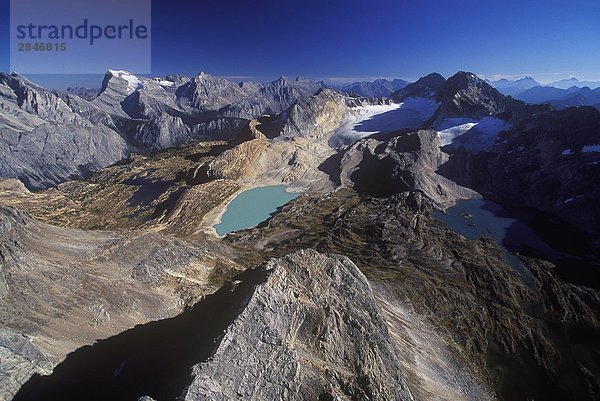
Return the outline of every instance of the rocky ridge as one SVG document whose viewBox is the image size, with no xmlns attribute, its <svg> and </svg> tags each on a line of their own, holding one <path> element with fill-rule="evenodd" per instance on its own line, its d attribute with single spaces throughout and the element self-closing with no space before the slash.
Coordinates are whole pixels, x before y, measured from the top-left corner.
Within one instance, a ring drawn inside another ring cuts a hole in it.
<svg viewBox="0 0 600 401">
<path fill-rule="evenodd" d="M 323 255 L 311 250 L 302 250 L 280 259 L 269 261 L 263 268 L 268 274 L 267 281 L 257 287 L 241 313 L 229 327 L 209 360 L 196 366 L 193 371 L 193 380 L 185 395 L 185 400 L 251 400 L 274 399 L 298 400 L 313 399 L 363 400 L 375 399 L 388 400 L 413 400 L 412 396 L 406 383 L 380 310 L 365 277 L 350 260 L 344 257 Z"/>
</svg>

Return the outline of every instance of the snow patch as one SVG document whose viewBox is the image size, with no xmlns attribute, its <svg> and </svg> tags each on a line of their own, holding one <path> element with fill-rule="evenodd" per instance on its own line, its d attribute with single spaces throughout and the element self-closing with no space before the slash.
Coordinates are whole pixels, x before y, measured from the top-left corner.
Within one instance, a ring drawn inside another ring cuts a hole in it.
<svg viewBox="0 0 600 401">
<path fill-rule="evenodd" d="M 493 117 L 485 117 L 461 135 L 453 138 L 451 145 L 453 147 L 462 147 L 468 150 L 475 151 L 480 151 L 490 147 L 495 143 L 498 138 L 499 133 L 509 129 L 510 125 L 506 122 L 500 119 Z"/>
<path fill-rule="evenodd" d="M 600 144 L 595 144 L 591 145 L 587 145 L 583 147 L 582 151 L 588 153 L 596 152 L 600 152 Z"/>
<path fill-rule="evenodd" d="M 384 105 L 371 105 L 355 107 L 350 109 L 350 113 L 346 117 L 344 123 L 338 128 L 332 136 L 329 142 L 330 146 L 335 148 L 354 143 L 364 137 L 385 132 L 391 132 L 406 129 L 420 129 L 426 121 L 433 116 L 439 105 L 435 100 L 422 98 L 409 98 L 401 103 L 395 103 Z"/>
<path fill-rule="evenodd" d="M 563 150 L 561 154 L 564 155 L 572 155 L 573 153 L 571 149 L 566 149 L 564 150 Z"/>
<path fill-rule="evenodd" d="M 122 70 L 112 70 L 108 69 L 109 73 L 114 76 L 123 79 L 127 82 L 127 91 L 128 95 L 132 93 L 138 89 L 142 86 L 140 79 L 134 75 L 126 71 Z"/>
<path fill-rule="evenodd" d="M 478 124 L 477 122 L 470 122 L 451 127 L 444 130 L 438 131 L 438 135 L 442 146 L 448 145 L 452 143 L 454 139 L 462 135 L 470 130 Z"/>
</svg>

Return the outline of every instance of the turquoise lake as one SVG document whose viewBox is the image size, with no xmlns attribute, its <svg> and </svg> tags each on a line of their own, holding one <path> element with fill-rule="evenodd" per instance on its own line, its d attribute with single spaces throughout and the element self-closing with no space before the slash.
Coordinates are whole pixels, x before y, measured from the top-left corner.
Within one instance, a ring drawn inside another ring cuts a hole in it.
<svg viewBox="0 0 600 401">
<path fill-rule="evenodd" d="M 283 185 L 271 186 L 253 188 L 241 193 L 227 205 L 227 209 L 223 215 L 220 223 L 213 225 L 218 235 L 224 235 L 228 233 L 252 227 L 270 218 L 273 213 L 280 207 L 299 196 L 302 193 L 294 192 L 295 193 L 286 192 L 287 187 Z"/>
</svg>

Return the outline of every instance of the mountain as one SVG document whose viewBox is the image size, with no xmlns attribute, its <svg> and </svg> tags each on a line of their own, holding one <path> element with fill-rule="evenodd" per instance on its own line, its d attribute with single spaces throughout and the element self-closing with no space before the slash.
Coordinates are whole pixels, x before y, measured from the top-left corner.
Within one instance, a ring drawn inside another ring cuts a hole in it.
<svg viewBox="0 0 600 401">
<path fill-rule="evenodd" d="M 445 117 L 468 117 L 476 119 L 509 111 L 519 107 L 521 102 L 516 101 L 508 97 L 503 96 L 500 92 L 472 73 L 464 72 L 458 72 L 447 80 L 439 90 L 436 98 L 443 103 L 443 113 Z"/>
<path fill-rule="evenodd" d="M 298 98 L 316 93 L 325 84 L 300 79 L 290 80 L 284 77 L 269 83 L 246 82 L 239 84 L 203 72 L 193 78 L 173 74 L 163 77 L 139 77 L 126 71 L 110 70 L 105 75 L 100 90 L 93 96 L 91 91 L 75 89 L 65 92 L 47 91 L 18 74 L 0 75 L 0 92 L 3 108 L 0 112 L 1 145 L 4 149 L 0 165 L 0 176 L 19 178 L 31 189 L 39 189 L 71 179 L 85 178 L 92 172 L 126 158 L 132 152 L 148 153 L 202 139 L 233 139 L 247 130 L 250 120 L 266 114 L 276 114 L 286 111 Z M 66 156 L 58 157 L 61 145 Z"/>
<path fill-rule="evenodd" d="M 548 86 L 536 86 L 514 96 L 515 98 L 531 104 L 542 103 L 547 102 L 553 99 L 558 99 L 572 93 L 574 93 L 579 89 L 576 87 L 572 87 L 568 89 L 562 89 L 554 87 Z"/>
<path fill-rule="evenodd" d="M 405 101 L 410 98 L 428 98 L 433 99 L 440 104 L 435 117 L 438 120 L 458 117 L 476 119 L 508 111 L 518 106 L 520 102 L 504 96 L 490 85 L 473 74 L 466 72 L 459 72 L 447 79 L 435 73 L 423 77 L 391 95 L 391 99 L 398 101 Z"/>
<path fill-rule="evenodd" d="M 538 86 L 525 91 L 515 96 L 515 97 L 528 103 L 536 104 L 543 103 L 548 103 L 559 109 L 567 107 L 578 106 L 594 106 L 600 102 L 600 88 L 592 89 L 585 87 L 581 88 L 574 86 L 567 89 L 563 89 L 545 86 Z"/>
<path fill-rule="evenodd" d="M 291 80 L 283 76 L 272 82 L 258 86 L 257 88 L 256 84 L 248 90 L 247 96 L 236 100 L 227 106 L 222 111 L 223 115 L 231 117 L 244 118 L 253 118 L 265 115 L 274 115 L 285 111 L 298 99 L 303 96 L 312 95 L 325 86 L 323 82 L 315 82 L 298 78 Z M 248 84 L 243 83 L 239 85 L 242 89 L 249 88 Z"/>
<path fill-rule="evenodd" d="M 241 86 L 224 78 L 211 75 L 204 72 L 201 73 L 180 87 L 176 89 L 177 99 L 177 104 L 185 109 L 208 110 L 217 110 L 242 98 L 248 94 Z"/>
<path fill-rule="evenodd" d="M 573 92 L 569 91 L 565 96 L 558 99 L 551 100 L 550 103 L 557 108 L 563 108 L 577 106 L 593 106 L 600 103 L 600 88 L 598 88 L 593 90 L 587 87 L 585 87 Z"/>
<path fill-rule="evenodd" d="M 85 111 L 68 103 L 56 93 L 48 91 L 15 74 L 0 74 L 0 92 L 2 96 L 2 110 L 0 114 L 0 176 L 18 178 L 31 188 L 43 188 L 70 179 L 74 179 L 88 176 L 91 172 L 121 160 L 129 154 L 126 138 L 116 129 L 111 118 L 102 110 L 91 106 Z M 88 103 L 81 99 L 75 102 Z"/>
<path fill-rule="evenodd" d="M 68 87 L 70 88 L 66 88 L 65 92 L 74 95 L 78 96 L 88 101 L 94 99 L 99 93 L 101 89 L 93 89 L 81 87 L 72 87 L 74 88 Z"/>
<path fill-rule="evenodd" d="M 433 73 L 426 76 L 419 78 L 416 82 L 408 84 L 403 88 L 394 92 L 390 96 L 390 98 L 396 101 L 400 101 L 403 99 L 410 97 L 421 97 L 426 98 L 435 96 L 440 88 L 444 85 L 446 81 L 444 77 L 437 73 Z"/>
<path fill-rule="evenodd" d="M 592 89 L 600 88 L 600 81 L 581 81 L 576 78 L 569 78 L 571 79 L 566 79 L 554 82 L 547 84 L 547 86 L 555 87 L 561 89 L 568 89 L 574 86 L 582 88 L 583 87 L 588 87 Z"/>
<path fill-rule="evenodd" d="M 368 97 L 383 97 L 387 98 L 394 92 L 405 87 L 409 82 L 399 79 L 388 80 L 386 79 L 377 79 L 373 81 L 367 81 L 355 82 L 341 88 L 342 92 L 357 96 Z"/>
<path fill-rule="evenodd" d="M 528 89 L 532 88 L 536 86 L 540 86 L 541 84 L 531 77 L 524 77 L 517 80 L 511 80 L 504 78 L 496 81 L 486 80 L 490 85 L 497 89 L 503 94 L 509 96 L 514 96 Z"/>
<path fill-rule="evenodd" d="M 16 74 L 0 74 L 0 377 L 0 398 L 13 400 L 202 399 L 370 399 L 490 401 L 495 399 L 596 400 L 600 383 L 600 363 L 589 356 L 600 352 L 600 188 L 600 112 L 587 106 L 558 109 L 548 104 L 529 104 L 505 95 L 470 72 L 461 71 L 447 78 L 433 72 L 383 98 L 357 97 L 302 79 L 236 83 L 203 72 L 197 76 L 139 77 L 126 71 L 110 70 L 97 96 L 87 99 L 77 94 L 49 91 Z M 248 221 L 243 228 L 219 237 L 215 226 L 237 212 L 239 221 L 273 200 L 262 221 Z M 593 101 L 596 91 L 586 88 L 563 102 Z M 272 189 L 303 192 L 292 201 L 278 201 Z"/>
</svg>

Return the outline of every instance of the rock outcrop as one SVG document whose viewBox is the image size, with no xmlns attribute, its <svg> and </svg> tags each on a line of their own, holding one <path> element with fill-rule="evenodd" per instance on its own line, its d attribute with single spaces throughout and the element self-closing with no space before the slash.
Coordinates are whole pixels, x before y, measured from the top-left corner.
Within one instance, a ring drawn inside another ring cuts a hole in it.
<svg viewBox="0 0 600 401">
<path fill-rule="evenodd" d="M 412 396 L 407 386 L 384 320 L 366 278 L 350 260 L 344 257 L 323 255 L 311 250 L 304 250 L 267 263 L 264 268 L 268 275 L 267 281 L 257 287 L 243 310 L 229 327 L 211 358 L 193 369 L 193 381 L 185 395 L 185 400 L 259 400 L 272 399 L 299 400 L 313 399 L 334 400 L 413 400 Z"/>
<path fill-rule="evenodd" d="M 259 117 L 263 115 L 274 115 L 286 111 L 299 98 L 312 95 L 325 85 L 321 83 L 299 79 L 291 80 L 285 77 L 282 77 L 270 83 L 261 85 L 256 91 L 252 91 L 253 87 L 249 85 L 241 85 L 241 88 L 249 91 L 247 96 L 234 102 L 223 110 L 223 115 L 249 119 Z"/>
<path fill-rule="evenodd" d="M 341 88 L 341 91 L 350 95 L 371 98 L 387 98 L 394 92 L 403 88 L 410 83 L 401 79 L 395 79 L 391 80 L 383 79 L 377 79 L 373 81 L 354 82 Z"/>
<path fill-rule="evenodd" d="M 352 186 L 359 194 L 381 197 L 386 197 L 404 192 L 410 192 L 419 191 L 435 202 L 439 207 L 444 208 L 449 206 L 459 199 L 479 197 L 474 191 L 461 186 L 437 173 L 438 168 L 448 161 L 448 155 L 440 150 L 440 145 L 437 132 L 430 130 L 423 130 L 417 132 L 402 134 L 398 134 L 387 140 L 383 138 L 379 140 L 375 138 L 364 139 L 358 142 L 345 151 L 341 160 L 340 171 L 340 180 L 343 185 Z"/>
<path fill-rule="evenodd" d="M 142 231 L 123 233 L 100 231 L 84 231 L 61 228 L 38 222 L 21 212 L 2 206 L 0 212 L 0 318 L 2 325 L 0 332 L 0 376 L 3 384 L 0 388 L 0 399 L 11 399 L 18 388 L 34 373 L 48 374 L 67 354 L 84 345 L 115 334 L 141 323 L 173 316 L 181 312 L 187 303 L 193 303 L 202 296 L 215 291 L 222 282 L 215 282 L 212 273 L 218 264 L 222 277 L 237 266 L 228 259 L 235 254 L 215 246 L 211 241 L 192 242 Z"/>
</svg>

